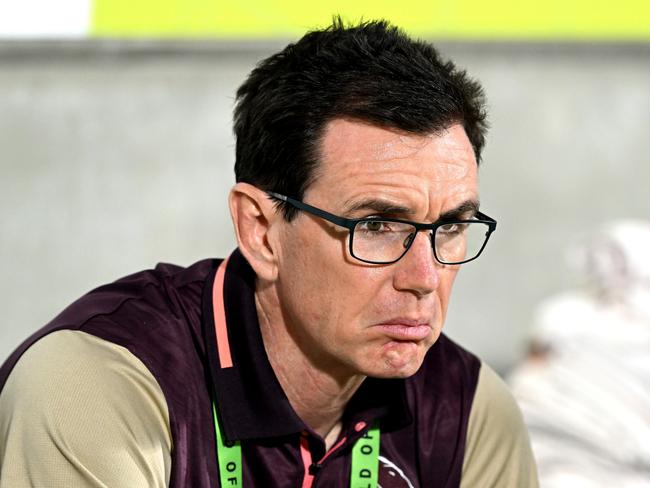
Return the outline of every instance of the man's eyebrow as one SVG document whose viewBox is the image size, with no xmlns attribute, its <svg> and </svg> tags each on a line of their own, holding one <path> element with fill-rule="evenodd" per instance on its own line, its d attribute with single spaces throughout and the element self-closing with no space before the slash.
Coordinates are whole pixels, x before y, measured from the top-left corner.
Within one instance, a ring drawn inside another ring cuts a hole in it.
<svg viewBox="0 0 650 488">
<path fill-rule="evenodd" d="M 471 214 L 469 217 L 473 217 L 479 210 L 480 204 L 478 200 L 467 200 L 454 208 L 444 212 L 440 215 L 438 220 L 442 221 L 453 220 L 462 220 L 468 218 L 467 214 Z"/>
<path fill-rule="evenodd" d="M 370 211 L 374 213 L 388 215 L 399 215 L 406 216 L 414 214 L 413 210 L 407 207 L 401 206 L 385 200 L 372 198 L 364 200 L 348 202 L 344 207 L 345 214 L 352 214 L 361 210 Z M 438 220 L 462 220 L 473 216 L 479 211 L 480 205 L 479 200 L 468 200 L 451 209 L 444 212 L 439 216 Z"/>
<path fill-rule="evenodd" d="M 367 200 L 347 202 L 344 206 L 344 210 L 346 214 L 352 214 L 361 210 L 369 211 L 380 214 L 401 215 L 408 215 L 414 212 L 409 208 L 398 205 L 385 200 L 377 199 L 365 199 Z"/>
</svg>

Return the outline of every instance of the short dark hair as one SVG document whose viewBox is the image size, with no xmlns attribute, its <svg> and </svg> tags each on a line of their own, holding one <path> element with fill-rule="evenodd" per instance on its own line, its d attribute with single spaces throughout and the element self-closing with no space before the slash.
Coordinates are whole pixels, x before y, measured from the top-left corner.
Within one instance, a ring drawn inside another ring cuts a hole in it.
<svg viewBox="0 0 650 488">
<path fill-rule="evenodd" d="M 451 62 L 442 60 L 435 48 L 429 43 L 409 38 L 403 31 L 383 20 L 366 22 L 347 27 L 338 16 L 328 28 L 309 33 L 280 52 L 260 62 L 237 91 L 237 101 L 234 113 L 234 128 L 236 139 L 235 180 L 300 199 L 313 180 L 319 157 L 320 143 L 326 124 L 333 119 L 345 118 L 367 122 L 382 127 L 418 134 L 428 134 L 443 130 L 456 123 L 462 124 L 479 162 L 487 128 L 485 98 L 481 86 Z M 287 220 L 291 220 L 295 211 L 290 205 L 280 205 Z"/>
</svg>

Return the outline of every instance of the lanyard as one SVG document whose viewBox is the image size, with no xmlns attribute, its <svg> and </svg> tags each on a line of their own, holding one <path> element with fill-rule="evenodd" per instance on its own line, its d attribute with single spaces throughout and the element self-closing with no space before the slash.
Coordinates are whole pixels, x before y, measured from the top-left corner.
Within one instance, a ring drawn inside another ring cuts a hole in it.
<svg viewBox="0 0 650 488">
<path fill-rule="evenodd" d="M 380 441 L 380 431 L 378 423 L 375 423 L 366 433 L 355 442 L 352 452 L 350 488 L 373 488 L 377 486 L 378 478 L 378 461 Z M 241 445 L 239 441 L 233 442 L 226 442 L 222 436 L 214 402 L 212 404 L 220 478 L 220 484 L 221 488 L 243 486 L 242 475 L 242 462 Z"/>
</svg>

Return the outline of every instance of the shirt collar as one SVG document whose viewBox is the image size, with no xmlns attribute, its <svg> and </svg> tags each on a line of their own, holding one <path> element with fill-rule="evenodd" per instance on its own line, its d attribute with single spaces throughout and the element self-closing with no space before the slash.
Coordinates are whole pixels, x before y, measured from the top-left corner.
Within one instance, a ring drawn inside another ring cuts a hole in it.
<svg viewBox="0 0 650 488">
<path fill-rule="evenodd" d="M 262 340 L 255 303 L 255 273 L 238 249 L 215 270 L 211 273 L 205 285 L 203 295 L 203 328 L 206 341 L 213 394 L 224 436 L 229 441 L 285 436 L 301 432 L 309 429 L 292 408 L 269 362 Z M 361 420 L 370 421 L 382 417 L 382 431 L 401 427 L 411 422 L 410 410 L 407 403 L 405 381 L 398 379 L 387 380 L 368 378 L 352 398 L 344 415 L 344 424 Z"/>
</svg>

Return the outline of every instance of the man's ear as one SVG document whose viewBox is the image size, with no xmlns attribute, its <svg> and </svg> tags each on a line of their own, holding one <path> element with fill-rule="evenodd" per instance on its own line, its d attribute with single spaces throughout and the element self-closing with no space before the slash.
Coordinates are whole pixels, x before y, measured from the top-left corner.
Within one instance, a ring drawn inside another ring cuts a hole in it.
<svg viewBox="0 0 650 488">
<path fill-rule="evenodd" d="M 276 211 L 274 202 L 264 191 L 247 183 L 238 182 L 231 190 L 229 196 L 229 205 L 238 244 L 240 250 L 260 279 L 270 281 L 276 280 L 277 275 L 278 249 L 276 249 L 273 241 L 270 237 L 270 232 L 273 224 L 283 219 L 281 213 Z"/>
</svg>

